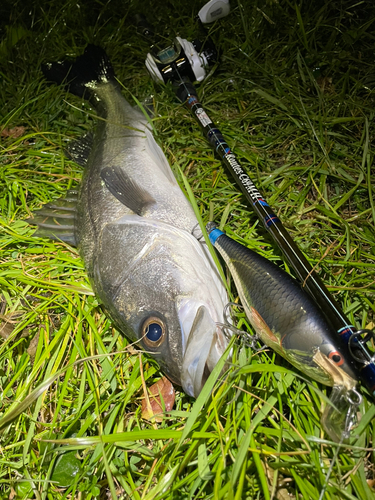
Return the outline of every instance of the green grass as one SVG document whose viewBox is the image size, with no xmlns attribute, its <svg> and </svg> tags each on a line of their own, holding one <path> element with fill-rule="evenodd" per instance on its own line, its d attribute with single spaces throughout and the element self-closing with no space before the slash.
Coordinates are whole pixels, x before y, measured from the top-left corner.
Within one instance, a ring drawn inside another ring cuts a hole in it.
<svg viewBox="0 0 375 500">
<path fill-rule="evenodd" d="M 213 218 L 233 237 L 289 269 L 206 142 L 187 109 L 176 101 L 172 88 L 154 85 L 143 66 L 149 46 L 136 34 L 131 16 L 143 11 L 168 42 L 175 34 L 191 40 L 195 35 L 194 16 L 202 4 L 180 1 L 154 5 L 151 0 L 127 2 L 2 1 L 0 7 L 0 130 L 24 126 L 23 136 L 0 138 L 0 284 L 2 299 L 0 357 L 1 414 L 15 417 L 2 428 L 0 450 L 0 499 L 128 499 L 319 499 L 336 447 L 321 430 L 320 414 L 330 390 L 302 376 L 269 349 L 257 354 L 235 337 L 230 371 L 217 383 L 213 375 L 196 402 L 178 390 L 174 409 L 157 425 L 141 419 L 142 371 L 148 387 L 162 375 L 156 363 L 113 328 L 93 294 L 77 251 L 67 245 L 31 237 L 34 230 L 24 221 L 34 209 L 78 185 L 82 170 L 62 153 L 68 140 L 81 135 L 96 124 L 89 106 L 56 86 L 47 86 L 39 69 L 42 62 L 80 54 L 89 41 L 106 47 L 128 100 L 153 98 L 156 114 L 153 124 L 159 141 L 183 187 L 180 168 L 188 180 L 204 223 Z M 259 188 L 356 327 L 374 327 L 375 258 L 374 151 L 375 68 L 374 41 L 375 9 L 370 2 L 255 1 L 232 3 L 232 14 L 210 27 L 211 36 L 223 52 L 209 79 L 197 87 L 202 101 Z M 349 446 L 341 447 L 326 490 L 325 499 L 366 499 L 375 497 L 367 481 L 374 480 L 374 404 L 364 393 L 362 419 Z M 238 314 L 239 328 L 249 328 L 243 315 Z M 45 383 L 52 382 L 44 393 L 32 392 Z M 237 293 L 227 277 L 234 297 Z"/>
</svg>

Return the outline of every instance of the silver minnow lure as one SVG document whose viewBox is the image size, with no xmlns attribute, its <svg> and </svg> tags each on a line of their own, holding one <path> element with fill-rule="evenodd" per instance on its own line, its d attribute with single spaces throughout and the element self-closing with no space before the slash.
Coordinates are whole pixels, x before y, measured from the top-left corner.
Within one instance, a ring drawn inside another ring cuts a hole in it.
<svg viewBox="0 0 375 500">
<path fill-rule="evenodd" d="M 66 197 L 47 204 L 35 213 L 30 223 L 38 225 L 36 235 L 62 240 L 78 247 L 95 292 L 120 330 L 154 356 L 170 379 L 181 386 L 191 396 L 198 396 L 206 379 L 227 346 L 227 340 L 216 324 L 223 322 L 223 310 L 227 300 L 227 295 L 206 245 L 192 235 L 198 223 L 191 206 L 181 190 L 162 151 L 155 141 L 140 110 L 132 107 L 122 96 L 111 65 L 105 53 L 101 48 L 89 45 L 82 56 L 74 62 L 58 62 L 45 65 L 43 71 L 50 81 L 66 84 L 70 92 L 90 100 L 100 118 L 94 137 L 88 135 L 70 148 L 70 155 L 85 168 L 79 192 L 70 191 Z"/>
<path fill-rule="evenodd" d="M 260 339 L 302 372 L 314 379 L 327 385 L 341 385 L 344 378 L 349 389 L 356 385 L 356 376 L 352 368 L 345 347 L 341 345 L 321 311 L 315 303 L 295 279 L 277 266 L 260 255 L 235 241 L 218 229 L 213 223 L 208 223 L 207 228 L 211 242 L 227 264 L 233 278 L 246 315 Z"/>
</svg>

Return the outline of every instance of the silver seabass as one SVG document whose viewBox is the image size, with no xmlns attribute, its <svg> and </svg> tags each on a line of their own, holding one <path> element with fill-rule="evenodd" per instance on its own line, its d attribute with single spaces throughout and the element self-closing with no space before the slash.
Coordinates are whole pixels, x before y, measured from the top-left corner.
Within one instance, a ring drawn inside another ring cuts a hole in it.
<svg viewBox="0 0 375 500">
<path fill-rule="evenodd" d="M 88 139 L 74 147 L 73 155 L 84 163 L 87 150 L 89 154 L 78 197 L 72 192 L 63 200 L 48 204 L 34 215 L 33 223 L 39 226 L 37 234 L 65 240 L 77 245 L 96 293 L 119 328 L 133 341 L 137 341 L 158 360 L 166 374 L 189 394 L 196 397 L 200 392 L 207 377 L 226 348 L 227 341 L 215 323 L 223 321 L 223 310 L 227 300 L 226 292 L 206 246 L 192 235 L 198 223 L 191 206 L 178 185 L 166 159 L 147 126 L 147 121 L 141 111 L 132 107 L 123 97 L 115 80 L 111 66 L 104 52 L 98 47 L 88 46 L 84 54 L 74 63 L 54 63 L 46 66 L 43 70 L 49 79 L 61 83 L 68 73 L 71 80 L 69 90 L 90 99 L 100 117 L 94 139 L 90 145 Z"/>
</svg>

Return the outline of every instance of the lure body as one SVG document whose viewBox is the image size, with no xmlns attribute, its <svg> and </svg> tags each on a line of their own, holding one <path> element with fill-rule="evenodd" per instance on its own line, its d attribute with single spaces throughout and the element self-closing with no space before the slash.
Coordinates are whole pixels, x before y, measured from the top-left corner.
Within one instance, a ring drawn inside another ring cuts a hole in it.
<svg viewBox="0 0 375 500">
<path fill-rule="evenodd" d="M 299 283 L 283 270 L 257 253 L 238 243 L 216 228 L 209 233 L 211 242 L 227 264 L 236 285 L 240 299 L 250 322 L 260 339 L 300 370 L 312 378 L 327 385 L 337 384 L 337 373 L 341 373 L 345 379 L 347 374 L 355 385 L 356 376 L 351 367 L 350 357 L 345 346 L 340 343 L 333 330 L 316 304 L 302 288 Z M 324 360 L 324 369 L 317 359 Z"/>
</svg>

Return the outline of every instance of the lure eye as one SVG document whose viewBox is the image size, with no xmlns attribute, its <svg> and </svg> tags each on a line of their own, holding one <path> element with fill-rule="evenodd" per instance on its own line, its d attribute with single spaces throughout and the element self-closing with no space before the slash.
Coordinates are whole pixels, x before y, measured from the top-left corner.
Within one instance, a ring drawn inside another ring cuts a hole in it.
<svg viewBox="0 0 375 500">
<path fill-rule="evenodd" d="M 143 324 L 141 333 L 144 343 L 149 347 L 155 347 L 160 346 L 163 342 L 165 338 L 165 327 L 163 322 L 159 318 L 155 317 L 151 317 L 146 320 Z"/>
<path fill-rule="evenodd" d="M 328 357 L 336 364 L 339 366 L 343 365 L 344 361 L 343 357 L 341 355 L 338 351 L 332 351 L 329 355 Z"/>
</svg>

